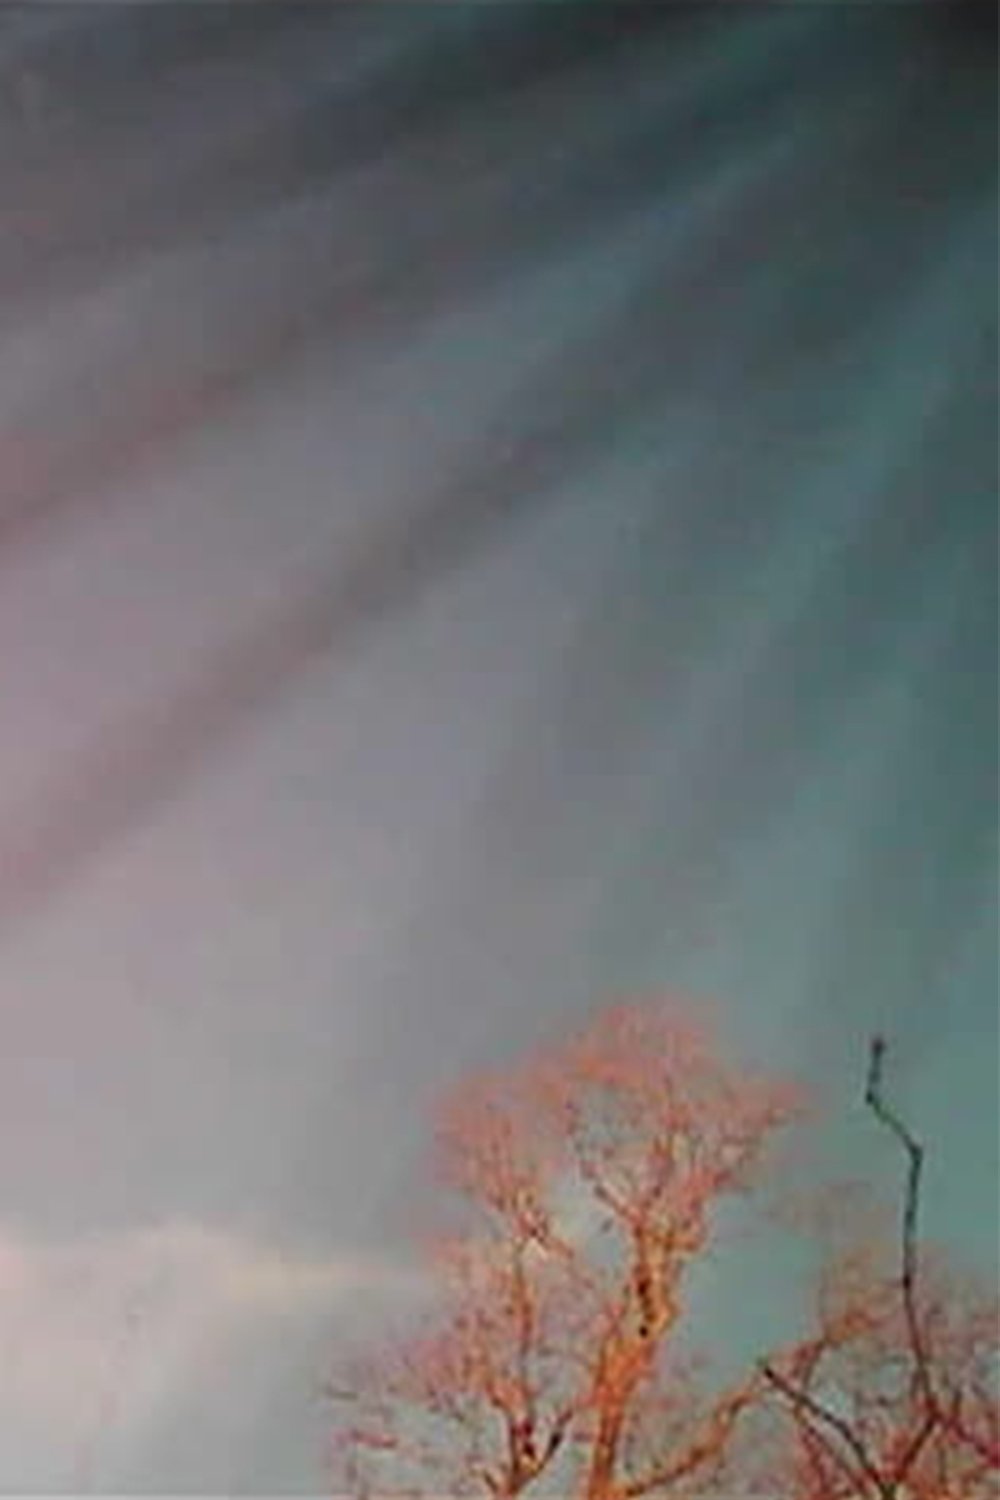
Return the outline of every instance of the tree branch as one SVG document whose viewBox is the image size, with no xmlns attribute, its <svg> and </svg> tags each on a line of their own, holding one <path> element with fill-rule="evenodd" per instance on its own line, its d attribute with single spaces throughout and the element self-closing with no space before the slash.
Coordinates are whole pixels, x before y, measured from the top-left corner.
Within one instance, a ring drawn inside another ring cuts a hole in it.
<svg viewBox="0 0 1000 1500">
<path fill-rule="evenodd" d="M 902 1221 L 902 1292 L 907 1329 L 915 1364 L 916 1380 L 923 1394 L 928 1413 L 939 1415 L 939 1405 L 930 1375 L 929 1361 L 920 1326 L 917 1304 L 917 1276 L 918 1272 L 917 1233 L 924 1148 L 885 1101 L 882 1088 L 883 1070 L 886 1047 L 885 1038 L 876 1034 L 871 1042 L 865 1101 L 880 1122 L 895 1135 L 907 1154 L 908 1162 Z"/>
<path fill-rule="evenodd" d="M 828 1409 L 805 1390 L 796 1386 L 769 1363 L 765 1362 L 760 1366 L 764 1377 L 798 1409 L 812 1419 L 814 1436 L 822 1437 L 815 1424 L 823 1424 L 839 1437 L 854 1457 L 858 1472 L 853 1474 L 849 1464 L 830 1442 L 824 1440 L 824 1446 L 852 1481 L 856 1483 L 859 1473 L 872 1483 L 882 1500 L 893 1500 L 893 1489 L 887 1484 L 870 1458 L 866 1449 L 847 1421 Z"/>
<path fill-rule="evenodd" d="M 668 1490 L 680 1480 L 688 1477 L 714 1459 L 721 1459 L 736 1422 L 752 1401 L 751 1385 L 746 1385 L 719 1400 L 707 1415 L 697 1435 L 677 1455 L 656 1465 L 624 1486 L 621 1492 L 626 1500 L 638 1500 L 651 1492 Z"/>
<path fill-rule="evenodd" d="M 908 1159 L 902 1219 L 902 1261 L 900 1282 L 908 1340 L 914 1363 L 916 1384 L 923 1398 L 924 1418 L 900 1457 L 890 1478 L 882 1476 L 863 1442 L 849 1422 L 817 1401 L 803 1386 L 797 1386 L 766 1362 L 761 1368 L 768 1381 L 812 1423 L 815 1436 L 822 1437 L 823 1427 L 836 1434 L 855 1458 L 861 1473 L 873 1484 L 882 1500 L 893 1500 L 943 1415 L 930 1374 L 930 1363 L 920 1324 L 917 1300 L 918 1249 L 917 1236 L 924 1148 L 883 1097 L 883 1075 L 886 1046 L 885 1038 L 877 1034 L 871 1040 L 864 1100 L 875 1116 L 900 1142 Z M 841 1463 L 843 1457 L 831 1446 L 831 1454 Z"/>
</svg>

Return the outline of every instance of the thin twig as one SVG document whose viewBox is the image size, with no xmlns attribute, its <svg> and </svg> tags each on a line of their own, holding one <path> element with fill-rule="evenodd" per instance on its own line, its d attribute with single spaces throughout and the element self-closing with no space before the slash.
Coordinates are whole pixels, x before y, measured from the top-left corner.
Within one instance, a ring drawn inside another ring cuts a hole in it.
<svg viewBox="0 0 1000 1500">
<path fill-rule="evenodd" d="M 930 1376 L 929 1361 L 920 1326 L 917 1304 L 917 1228 L 924 1149 L 884 1099 L 882 1088 L 883 1067 L 886 1047 L 885 1039 L 878 1034 L 872 1039 L 865 1101 L 875 1115 L 899 1140 L 907 1154 L 908 1162 L 902 1225 L 902 1294 L 909 1338 L 915 1364 L 916 1380 L 922 1391 L 928 1413 L 937 1414 L 939 1406 Z"/>
<path fill-rule="evenodd" d="M 812 1431 L 845 1469 L 846 1463 L 824 1436 L 823 1427 L 838 1435 L 854 1457 L 862 1474 L 873 1484 L 882 1500 L 893 1500 L 941 1418 L 941 1408 L 931 1379 L 929 1361 L 920 1325 L 917 1301 L 917 1233 L 924 1148 L 885 1100 L 883 1093 L 883 1072 L 886 1049 L 885 1038 L 877 1034 L 871 1040 L 864 1101 L 879 1121 L 895 1135 L 906 1152 L 908 1162 L 902 1220 L 902 1268 L 900 1280 L 909 1345 L 914 1359 L 916 1381 L 924 1401 L 924 1419 L 889 1478 L 881 1475 L 865 1444 L 849 1423 L 766 1363 L 761 1366 L 764 1376 L 812 1423 Z"/>
</svg>

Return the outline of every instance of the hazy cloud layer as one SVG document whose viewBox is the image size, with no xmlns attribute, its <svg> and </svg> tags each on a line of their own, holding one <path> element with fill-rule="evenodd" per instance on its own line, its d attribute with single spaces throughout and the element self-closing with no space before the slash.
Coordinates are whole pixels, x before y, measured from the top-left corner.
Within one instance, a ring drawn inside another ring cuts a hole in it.
<svg viewBox="0 0 1000 1500">
<path fill-rule="evenodd" d="M 470 1064 L 500 1064 L 602 997 L 665 988 L 714 997 L 734 1044 L 757 1063 L 802 1074 L 829 1111 L 829 1165 L 897 1185 L 895 1155 L 874 1145 L 858 1099 L 868 1031 L 891 1034 L 894 1095 L 929 1140 L 927 1227 L 988 1264 L 997 1256 L 996 130 L 989 46 L 952 28 L 953 6 L 347 4 L 7 6 L 0 30 L 0 1485 L 231 1494 L 321 1489 L 326 1414 L 315 1392 L 343 1333 L 413 1290 L 397 1258 L 425 1209 L 424 1126 L 437 1091 Z"/>
<path fill-rule="evenodd" d="M 82 1490 L 97 1482 L 112 1485 L 130 1458 L 157 1429 L 180 1396 L 212 1408 L 218 1399 L 213 1387 L 237 1378 L 241 1343 L 249 1335 L 281 1341 L 295 1316 L 306 1312 L 317 1326 L 329 1320 L 331 1307 L 348 1301 L 355 1320 L 366 1304 L 381 1307 L 413 1296 L 420 1284 L 415 1274 L 373 1256 L 320 1260 L 191 1222 L 176 1221 L 149 1228 L 54 1243 L 6 1230 L 0 1240 L 0 1486 Z"/>
</svg>

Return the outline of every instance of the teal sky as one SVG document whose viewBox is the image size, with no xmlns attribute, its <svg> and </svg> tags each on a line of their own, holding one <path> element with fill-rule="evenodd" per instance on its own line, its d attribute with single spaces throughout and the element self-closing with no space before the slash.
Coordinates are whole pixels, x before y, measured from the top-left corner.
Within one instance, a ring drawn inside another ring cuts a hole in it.
<svg viewBox="0 0 1000 1500">
<path fill-rule="evenodd" d="M 912 5 L 803 6 L 364 5 L 11 7 L 0 19 L 0 1490 L 147 1493 L 321 1493 L 324 1413 L 316 1388 L 344 1331 L 412 1295 L 406 1227 L 432 1101 L 467 1066 L 512 1057 L 606 999 L 666 989 L 713 1001 L 747 1060 L 802 1076 L 826 1113 L 817 1148 L 830 1175 L 861 1172 L 892 1191 L 897 1162 L 860 1107 L 868 1036 L 887 1033 L 894 1098 L 928 1144 L 926 1228 L 989 1273 L 998 1257 L 996 102 L 988 33 Z M 761 1266 L 760 1307 L 781 1303 L 779 1278 Z"/>
</svg>

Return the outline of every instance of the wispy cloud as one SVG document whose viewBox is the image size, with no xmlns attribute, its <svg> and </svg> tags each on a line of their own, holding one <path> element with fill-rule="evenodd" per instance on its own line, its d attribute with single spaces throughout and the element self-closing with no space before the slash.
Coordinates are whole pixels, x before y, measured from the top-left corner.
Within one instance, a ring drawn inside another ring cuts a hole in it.
<svg viewBox="0 0 1000 1500">
<path fill-rule="evenodd" d="M 172 1220 L 156 1225 L 56 1242 L 0 1228 L 0 1477 L 0 1489 L 86 1484 L 97 1452 L 112 1432 L 128 1447 L 168 1412 L 173 1399 L 189 1394 L 224 1357 L 225 1345 L 262 1319 L 280 1319 L 342 1301 L 379 1303 L 415 1292 L 420 1282 L 408 1268 L 368 1257 L 335 1254 L 323 1259 L 192 1221 Z"/>
</svg>

